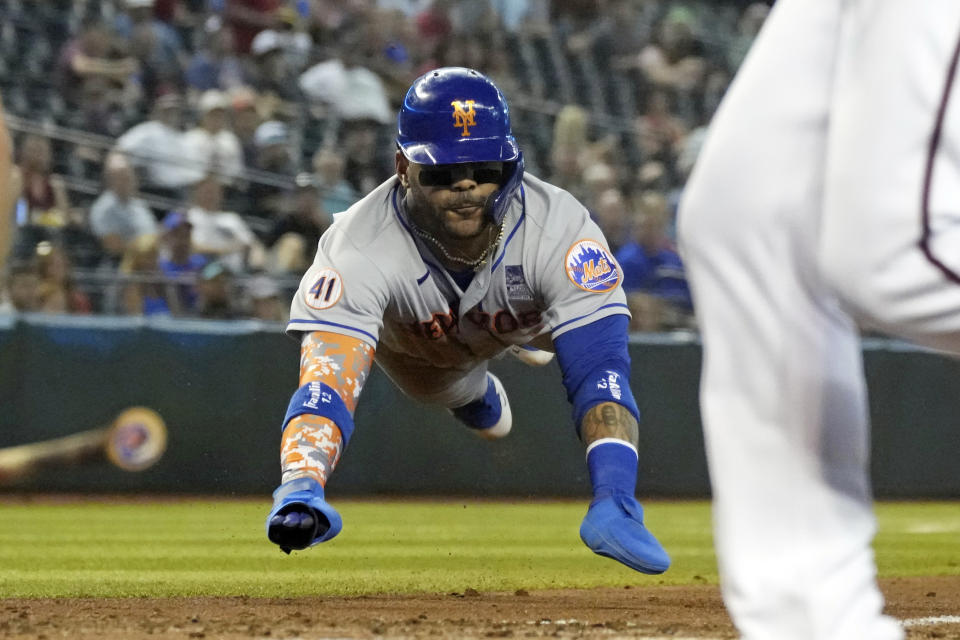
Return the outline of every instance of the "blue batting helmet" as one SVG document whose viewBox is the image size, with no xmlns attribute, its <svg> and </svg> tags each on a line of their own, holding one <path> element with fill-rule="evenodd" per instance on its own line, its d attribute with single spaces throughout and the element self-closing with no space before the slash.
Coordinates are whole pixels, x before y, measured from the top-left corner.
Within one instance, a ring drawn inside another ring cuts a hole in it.
<svg viewBox="0 0 960 640">
<path fill-rule="evenodd" d="M 418 164 L 432 165 L 482 162 L 507 162 L 504 182 L 491 203 L 490 212 L 497 223 L 503 218 L 507 204 L 519 187 L 523 171 L 523 157 L 512 133 L 508 106 L 501 92 L 491 80 L 477 71 L 460 67 L 447 67 L 430 71 L 416 79 L 406 94 L 398 116 L 397 144 L 407 159 Z"/>
</svg>

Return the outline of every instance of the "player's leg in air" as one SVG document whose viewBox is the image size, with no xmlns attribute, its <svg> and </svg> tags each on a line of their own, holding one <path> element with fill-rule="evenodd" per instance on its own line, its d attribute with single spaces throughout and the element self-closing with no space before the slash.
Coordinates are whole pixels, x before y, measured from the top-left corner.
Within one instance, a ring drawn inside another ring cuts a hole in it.
<svg viewBox="0 0 960 640">
<path fill-rule="evenodd" d="M 512 415 L 507 394 L 499 378 L 487 370 L 486 375 L 487 383 L 482 395 L 465 404 L 454 406 L 449 409 L 452 415 L 478 435 L 486 439 L 493 440 L 502 438 L 510 432 L 512 425 Z M 508 350 L 509 353 L 528 366 L 543 366 L 552 361 L 554 353 L 525 345 L 515 345 Z"/>
<path fill-rule="evenodd" d="M 502 438 L 508 434 L 512 427 L 512 415 L 508 397 L 502 384 L 496 376 L 488 371 L 486 362 L 447 369 L 436 367 L 416 358 L 381 348 L 377 356 L 377 362 L 398 388 L 407 395 L 426 404 L 448 408 L 451 414 L 480 437 L 491 440 Z"/>
<path fill-rule="evenodd" d="M 882 615 L 883 601 L 876 583 L 871 543 L 875 529 L 868 475 L 869 452 L 867 406 L 858 333 L 830 284 L 825 282 L 818 261 L 830 132 L 842 9 L 850 3 L 780 0 L 722 104 L 685 193 L 679 214 L 681 245 L 705 344 L 701 403 L 713 492 L 715 541 L 725 602 L 744 640 L 896 640 L 904 635 L 898 624 Z M 850 254 L 864 250 L 861 232 L 848 237 Z"/>
</svg>

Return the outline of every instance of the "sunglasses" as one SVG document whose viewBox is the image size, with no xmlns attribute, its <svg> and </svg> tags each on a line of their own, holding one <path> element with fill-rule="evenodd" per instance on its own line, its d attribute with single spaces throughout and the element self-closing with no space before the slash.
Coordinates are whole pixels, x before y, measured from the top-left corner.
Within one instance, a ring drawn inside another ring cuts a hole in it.
<svg viewBox="0 0 960 640">
<path fill-rule="evenodd" d="M 493 183 L 500 184 L 503 176 L 503 163 L 494 162 L 492 163 L 469 163 L 442 165 L 426 166 L 422 167 L 418 176 L 419 183 L 425 187 L 434 187 L 449 186 L 462 179 L 470 177 L 479 184 Z"/>
</svg>

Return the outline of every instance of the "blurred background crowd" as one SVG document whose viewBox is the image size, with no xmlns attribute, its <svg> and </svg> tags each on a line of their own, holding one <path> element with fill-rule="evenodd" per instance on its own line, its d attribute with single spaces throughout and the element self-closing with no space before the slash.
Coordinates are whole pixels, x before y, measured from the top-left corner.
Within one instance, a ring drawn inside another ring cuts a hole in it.
<svg viewBox="0 0 960 640">
<path fill-rule="evenodd" d="M 676 205 L 712 114 L 769 10 L 769 3 L 732 0 L 51 0 L 4 0 L 0 5 L 0 90 L 14 142 L 15 238 L 0 286 L 0 311 L 140 315 L 285 321 L 292 294 L 333 214 L 343 210 L 393 174 L 395 115 L 406 88 L 418 75 L 438 66 L 469 66 L 488 74 L 505 94 L 529 171 L 575 194 L 601 226 L 624 271 L 635 331 L 693 328 L 691 300 L 674 242 Z"/>
</svg>

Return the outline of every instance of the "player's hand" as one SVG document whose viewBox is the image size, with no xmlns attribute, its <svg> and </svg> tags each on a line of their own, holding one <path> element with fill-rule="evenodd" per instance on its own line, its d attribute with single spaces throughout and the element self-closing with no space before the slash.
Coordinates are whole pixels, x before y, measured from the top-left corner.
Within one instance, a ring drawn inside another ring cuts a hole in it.
<svg viewBox="0 0 960 640">
<path fill-rule="evenodd" d="M 659 574 L 665 572 L 670 566 L 670 557 L 661 545 L 643 523 L 643 509 L 633 496 L 617 493 L 605 497 L 596 499 L 591 504 L 580 528 L 581 539 L 589 548 L 599 555 L 612 558 L 639 572 L 647 574 Z"/>
<path fill-rule="evenodd" d="M 324 489 L 317 481 L 310 478 L 298 478 L 282 485 L 273 493 L 274 504 L 267 518 L 266 527 L 268 539 L 279 546 L 286 554 L 295 549 L 303 549 L 335 537 L 342 528 L 342 518 L 324 499 Z"/>
</svg>

